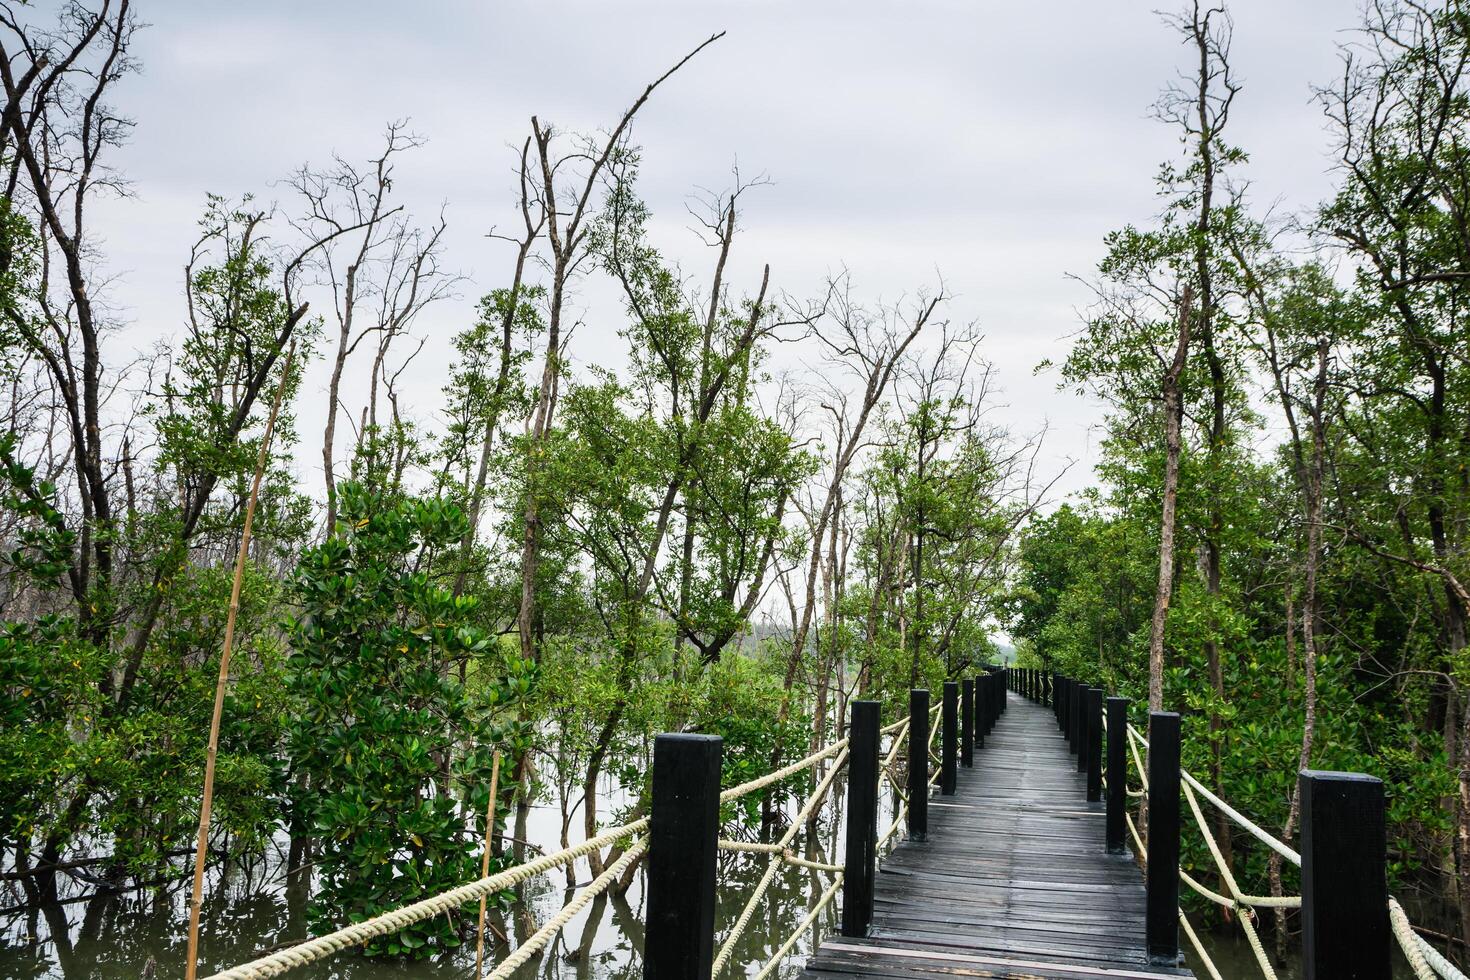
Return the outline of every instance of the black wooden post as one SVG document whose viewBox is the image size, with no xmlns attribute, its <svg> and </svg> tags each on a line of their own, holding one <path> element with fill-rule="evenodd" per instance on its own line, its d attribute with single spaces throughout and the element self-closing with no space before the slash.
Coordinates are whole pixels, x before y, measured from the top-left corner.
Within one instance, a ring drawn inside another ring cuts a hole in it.
<svg viewBox="0 0 1470 980">
<path fill-rule="evenodd" d="M 1083 720 L 1086 716 L 1083 710 L 1086 700 L 1085 696 L 1088 689 L 1080 680 L 1072 680 L 1072 723 L 1069 728 L 1072 732 L 1072 754 L 1078 757 L 1078 772 L 1086 771 L 1086 762 L 1088 758 L 1082 751 L 1082 739 L 1086 739 L 1086 731 L 1083 727 Z"/>
<path fill-rule="evenodd" d="M 973 767 L 974 729 L 973 680 L 969 678 L 962 679 L 960 714 L 961 722 L 961 764 L 967 768 Z"/>
<path fill-rule="evenodd" d="M 722 740 L 716 736 L 685 734 L 659 734 L 655 740 L 649 832 L 647 917 L 643 976 L 647 980 L 709 980 L 713 958 L 716 864 L 718 841 Z"/>
<path fill-rule="evenodd" d="M 1303 980 L 1390 980 L 1391 929 L 1387 907 L 1384 785 L 1378 779 L 1363 774 L 1304 770 L 1299 775 L 1302 828 L 1302 874 Z"/>
<path fill-rule="evenodd" d="M 941 766 L 940 789 L 942 795 L 954 795 L 956 791 L 958 748 L 958 735 L 957 714 L 959 695 L 959 685 L 953 681 L 946 681 L 943 688 L 941 745 Z"/>
<path fill-rule="evenodd" d="M 1178 918 L 1180 831 L 1180 715 L 1170 712 L 1153 712 L 1150 716 L 1149 745 L 1148 849 L 1146 875 L 1146 949 L 1151 962 L 1172 965 L 1179 961 Z"/>
<path fill-rule="evenodd" d="M 923 841 L 927 836 L 928 769 L 929 717 L 929 691 L 925 689 L 911 689 L 910 701 L 908 796 L 908 834 L 910 840 Z"/>
<path fill-rule="evenodd" d="M 1127 804 L 1127 716 L 1128 698 L 1109 697 L 1106 704 L 1107 712 L 1107 778 L 1106 845 L 1109 854 L 1125 854 L 1125 816 Z"/>
<path fill-rule="evenodd" d="M 1090 687 L 1087 693 L 1087 711 L 1088 745 L 1087 768 L 1087 802 L 1100 802 L 1102 797 L 1102 713 L 1104 693 L 1100 687 Z"/>
<path fill-rule="evenodd" d="M 1078 690 L 1076 719 L 1078 728 L 1077 743 L 1077 756 L 1076 771 L 1084 774 L 1088 772 L 1090 753 L 1090 717 L 1089 713 L 1091 685 L 1081 685 Z"/>
<path fill-rule="evenodd" d="M 1056 712 L 1058 717 L 1058 724 L 1064 738 L 1070 740 L 1070 697 L 1072 680 L 1064 675 L 1061 679 L 1060 696 L 1057 700 Z"/>
<path fill-rule="evenodd" d="M 982 673 L 976 676 L 974 681 L 975 689 L 975 745 L 977 749 L 983 749 L 988 728 L 987 723 L 987 700 L 988 696 L 987 675 Z"/>
<path fill-rule="evenodd" d="M 872 914 L 876 856 L 880 737 L 880 702 L 860 700 L 852 702 L 849 749 L 845 855 L 841 931 L 842 935 L 857 938 L 865 937 Z"/>
</svg>

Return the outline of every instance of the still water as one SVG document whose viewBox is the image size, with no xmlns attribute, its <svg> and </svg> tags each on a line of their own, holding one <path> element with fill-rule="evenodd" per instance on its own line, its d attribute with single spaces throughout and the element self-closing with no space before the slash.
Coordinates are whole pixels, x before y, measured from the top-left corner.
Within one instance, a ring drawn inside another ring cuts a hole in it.
<svg viewBox="0 0 1470 980">
<path fill-rule="evenodd" d="M 167 886 L 45 908 L 0 914 L 0 978 L 7 980 L 116 980 L 149 976 L 181 977 L 186 938 L 187 885 L 181 880 Z M 304 889 L 285 887 L 278 859 L 212 881 L 202 924 L 201 976 L 307 937 Z M 518 980 L 616 980 L 640 978 L 644 895 L 642 873 L 624 896 L 600 896 L 570 922 L 543 954 L 516 973 Z M 826 872 L 783 866 L 739 944 L 726 976 L 754 975 L 797 926 L 832 879 Z M 474 942 L 425 962 L 369 960 L 348 951 L 289 975 L 300 980 L 417 980 L 473 976 Z M 523 885 L 516 911 L 490 912 L 491 932 L 520 943 L 570 899 L 573 893 L 559 869 Z M 765 870 L 767 854 L 720 853 L 717 937 L 722 940 Z M 1237 930 L 1204 934 L 1212 957 L 1226 980 L 1261 976 L 1248 947 Z M 841 863 L 842 794 L 838 792 L 822 813 L 819 830 L 801 853 L 819 863 Z M 559 849 L 561 806 L 547 799 L 530 809 L 525 840 L 546 851 Z M 836 930 L 838 903 L 831 904 L 787 958 L 778 976 L 795 977 L 816 941 Z M 0 906 L 11 907 L 24 902 L 18 885 L 7 880 L 0 889 Z M 1294 955 L 1275 966 L 1281 980 L 1299 977 Z M 616 786 L 607 785 L 602 813 L 623 802 Z M 896 801 L 890 798 L 882 808 L 881 829 L 890 821 Z M 579 865 L 577 885 L 585 885 L 591 876 Z M 1201 978 L 1209 975 L 1197 962 L 1189 962 Z M 510 947 L 497 940 L 496 960 Z"/>
</svg>

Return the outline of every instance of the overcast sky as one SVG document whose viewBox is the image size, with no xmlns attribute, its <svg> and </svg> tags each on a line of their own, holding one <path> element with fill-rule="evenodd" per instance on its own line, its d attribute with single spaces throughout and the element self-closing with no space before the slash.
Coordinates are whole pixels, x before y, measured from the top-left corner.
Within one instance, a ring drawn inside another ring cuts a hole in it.
<svg viewBox="0 0 1470 980">
<path fill-rule="evenodd" d="M 429 143 L 402 162 L 396 189 L 426 223 L 447 204 L 449 265 L 467 276 L 458 299 L 435 308 L 415 329 L 429 340 L 410 380 L 408 399 L 425 418 L 436 409 L 451 334 L 469 323 L 477 296 L 507 281 L 508 251 L 484 233 L 514 222 L 511 165 L 532 113 L 573 131 L 609 126 L 644 85 L 712 32 L 729 32 L 659 91 L 640 116 L 634 137 L 644 148 L 642 192 L 654 211 L 657 242 L 691 273 L 705 274 L 710 257 L 689 230 L 684 206 L 695 187 L 726 187 L 733 164 L 774 181 L 749 196 L 733 266 L 735 286 L 754 289 L 762 261 L 771 263 L 774 287 L 796 295 L 816 293 L 825 274 L 846 266 L 862 295 L 892 300 L 943 278 L 957 297 L 950 315 L 981 323 L 1012 426 L 1028 431 L 1049 422 L 1048 465 L 1077 461 L 1063 486 L 1073 490 L 1089 481 L 1099 409 L 1057 389 L 1055 374 L 1035 374 L 1039 361 L 1063 356 L 1087 292 L 1067 276 L 1094 270 L 1106 231 L 1153 217 L 1156 167 L 1180 152 L 1177 134 L 1149 116 L 1149 106 L 1189 55 L 1147 2 L 821 2 L 447 2 L 173 0 L 139 4 L 141 75 L 127 79 L 116 100 L 138 123 L 130 145 L 115 159 L 136 193 L 97 211 L 115 284 L 109 298 L 133 324 L 120 343 L 141 349 L 182 327 L 181 270 L 207 191 L 289 203 L 280 179 L 303 162 L 366 158 L 378 148 L 385 122 L 405 116 Z M 1352 0 L 1234 1 L 1236 71 L 1244 83 L 1228 137 L 1249 152 L 1254 201 L 1289 211 L 1309 209 L 1332 191 L 1330 145 L 1311 87 L 1330 81 L 1359 9 Z M 593 362 L 618 350 L 619 310 L 600 304 L 578 337 L 577 359 Z M 310 379 L 301 431 L 319 431 L 321 372 Z M 309 443 L 298 455 L 308 486 L 318 486 L 319 469 Z"/>
</svg>

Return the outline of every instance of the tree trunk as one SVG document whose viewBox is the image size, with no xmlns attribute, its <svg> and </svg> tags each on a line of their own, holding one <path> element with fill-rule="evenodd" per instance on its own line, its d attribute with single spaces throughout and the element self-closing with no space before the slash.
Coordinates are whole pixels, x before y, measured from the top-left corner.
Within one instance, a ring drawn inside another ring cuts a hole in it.
<svg viewBox="0 0 1470 980">
<path fill-rule="evenodd" d="M 1163 379 L 1162 392 L 1165 451 L 1166 455 L 1158 554 L 1159 564 L 1156 593 L 1151 622 L 1149 653 L 1149 708 L 1151 712 L 1163 710 L 1164 635 L 1173 582 L 1175 521 L 1177 501 L 1181 448 L 1180 432 L 1182 409 L 1181 377 L 1186 363 L 1190 334 L 1190 308 L 1193 297 L 1191 284 L 1185 283 L 1179 303 L 1178 326 L 1178 342 L 1173 360 Z"/>
</svg>

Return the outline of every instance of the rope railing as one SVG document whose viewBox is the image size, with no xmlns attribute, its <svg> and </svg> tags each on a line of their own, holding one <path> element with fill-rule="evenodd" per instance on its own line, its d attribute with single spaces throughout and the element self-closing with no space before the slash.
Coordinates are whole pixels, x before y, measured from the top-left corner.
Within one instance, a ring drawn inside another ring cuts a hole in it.
<svg viewBox="0 0 1470 980">
<path fill-rule="evenodd" d="M 205 980 L 265 980 L 322 960 L 350 947 L 361 945 L 517 885 L 643 833 L 648 829 L 648 817 L 603 831 L 586 841 L 278 951 L 218 973 Z M 638 839 L 589 884 L 578 891 L 557 914 L 511 953 L 486 977 L 501 980 L 540 952 L 584 907 L 614 884 L 647 851 L 647 839 Z M 843 739 L 786 766 L 720 792 L 720 803 L 726 803 L 770 787 L 836 756 L 841 756 L 791 827 L 798 829 L 827 791 L 844 765 L 848 739 Z M 785 864 L 832 873 L 840 866 L 809 861 L 788 851 L 792 830 L 780 842 L 774 846 L 721 841 L 721 849 L 771 852 L 775 866 Z M 905 729 L 909 720 L 905 718 L 884 730 L 893 733 Z"/>
<path fill-rule="evenodd" d="M 657 851 L 650 867 L 649 894 L 674 895 L 683 869 L 670 878 L 657 870 L 664 847 L 681 839 L 668 828 L 687 827 L 696 819 L 711 828 L 707 845 L 719 851 L 763 856 L 766 867 L 724 936 L 712 965 L 716 976 L 732 971 L 737 950 L 781 869 L 795 869 L 828 877 L 814 902 L 762 966 L 741 972 L 761 978 L 772 976 L 803 937 L 812 932 L 845 886 L 866 888 L 870 905 L 873 868 L 865 859 L 856 870 L 795 846 L 798 834 L 812 825 L 844 772 L 851 780 L 852 734 L 801 759 L 724 790 L 718 786 L 721 752 L 719 739 L 682 735 L 660 736 L 659 744 L 686 761 L 701 760 L 705 816 L 698 816 L 678 794 L 661 791 L 658 765 L 654 770 L 653 812 L 678 812 L 657 826 L 647 817 L 602 831 L 588 840 L 302 942 L 214 975 L 206 980 L 261 980 L 288 972 L 464 906 L 614 846 L 606 867 L 595 861 L 596 875 L 484 976 L 492 980 L 504 980 L 545 951 L 559 933 L 601 895 L 627 880 L 640 860 Z M 876 702 L 866 702 L 868 720 L 851 728 L 864 738 L 862 756 L 868 795 L 887 783 L 898 804 L 891 823 L 879 835 L 873 796 L 863 807 L 875 863 L 906 826 L 921 839 L 926 825 L 926 799 L 946 771 L 936 748 L 944 732 L 943 755 L 953 765 L 953 703 L 928 705 L 925 693 L 917 690 L 909 715 L 879 728 Z M 816 783 L 778 839 L 771 842 L 717 839 L 716 806 L 745 798 L 810 770 Z M 673 761 L 664 778 L 680 784 L 698 770 Z M 908 745 L 911 770 L 901 784 L 899 761 Z M 923 746 L 913 745 L 911 735 L 920 725 L 927 725 Z M 666 947 L 650 935 L 647 957 Z M 852 833 L 855 809 L 850 805 L 848 840 L 862 839 Z M 661 874 L 674 884 L 661 892 L 655 886 Z M 849 783 L 849 800 L 862 799 L 862 794 Z M 711 896 L 716 886 L 707 876 L 706 893 Z M 661 799 L 676 811 L 660 811 Z M 712 862 L 700 874 L 714 875 Z M 947 709 L 942 726 L 935 721 Z M 844 903 L 844 923 L 850 910 Z"/>
<path fill-rule="evenodd" d="M 747 928 L 755 911 L 783 863 L 782 854 L 774 854 L 767 864 L 766 869 L 726 937 L 714 959 L 711 975 L 719 976 L 732 957 L 736 946 Z M 825 798 L 837 776 L 844 768 L 848 756 L 845 751 L 808 798 L 777 844 L 784 852 L 812 814 Z"/>
<path fill-rule="evenodd" d="M 772 976 L 803 936 L 813 931 L 823 912 L 835 899 L 845 880 L 846 867 L 840 865 L 808 860 L 795 855 L 790 847 L 795 835 L 825 798 L 836 776 L 850 761 L 846 752 L 808 798 L 782 838 L 774 843 L 751 844 L 721 841 L 720 848 L 736 852 L 771 854 L 764 872 L 717 952 L 712 967 L 712 976 L 718 977 L 730 967 L 737 946 L 782 864 L 830 874 L 832 879 L 813 906 L 753 976 L 758 980 Z M 881 779 L 887 780 L 901 801 L 893 822 L 877 840 L 877 851 L 881 852 L 902 826 L 908 811 L 908 801 L 899 784 L 893 766 L 906 743 L 912 719 L 905 717 L 879 729 L 879 737 L 887 736 L 892 740 L 888 752 L 880 758 L 878 770 Z M 929 713 L 932 719 L 943 706 L 937 705 Z M 939 726 L 934 726 L 929 740 L 931 746 Z M 848 748 L 851 740 L 845 739 L 837 745 Z"/>
<path fill-rule="evenodd" d="M 633 862 L 641 858 L 647 846 L 647 839 L 640 839 L 587 886 L 580 890 L 564 908 L 517 948 L 489 974 L 487 980 L 504 980 L 535 956 L 593 899 L 607 890 L 627 869 Z"/>
<path fill-rule="evenodd" d="M 509 888 L 647 830 L 648 819 L 644 818 L 609 830 L 579 844 L 449 890 L 439 894 L 345 927 L 214 975 L 206 980 L 263 980 L 326 958 L 342 950 L 398 931 L 416 923 L 453 910 L 491 894 Z"/>
<path fill-rule="evenodd" d="M 1181 868 L 1179 874 L 1182 883 L 1205 900 L 1234 912 L 1262 976 L 1270 980 L 1278 978 L 1256 927 L 1256 910 L 1264 908 L 1302 908 L 1303 900 L 1300 895 L 1274 896 L 1251 895 L 1242 891 L 1211 830 L 1198 798 L 1202 797 L 1234 825 L 1296 867 L 1302 867 L 1302 854 L 1239 812 L 1181 766 L 1179 784 L 1193 820 L 1228 894 L 1211 889 Z M 1390 896 L 1387 906 L 1392 934 L 1417 980 L 1470 980 L 1417 932 L 1399 902 Z M 1148 739 L 1131 724 L 1127 725 L 1127 744 L 1142 786 L 1138 791 L 1128 787 L 1126 796 L 1148 798 L 1149 787 L 1144 757 L 1148 750 Z M 1221 975 L 1182 908 L 1179 913 L 1180 924 L 1195 953 L 1213 980 L 1221 980 Z M 1141 862 L 1148 849 L 1131 814 L 1125 813 L 1125 821 Z"/>
</svg>

